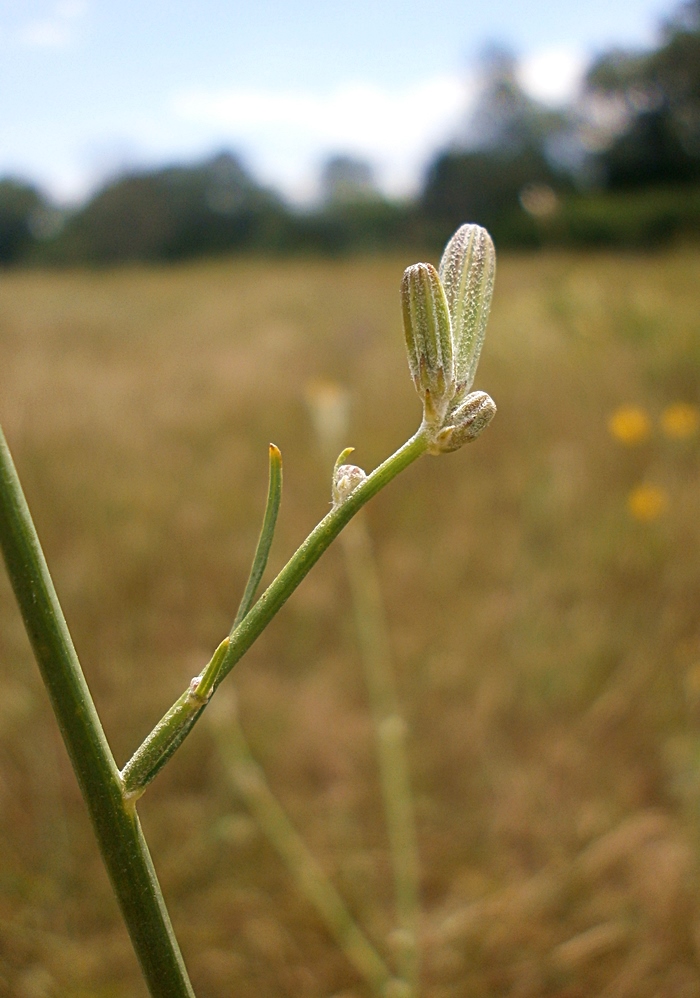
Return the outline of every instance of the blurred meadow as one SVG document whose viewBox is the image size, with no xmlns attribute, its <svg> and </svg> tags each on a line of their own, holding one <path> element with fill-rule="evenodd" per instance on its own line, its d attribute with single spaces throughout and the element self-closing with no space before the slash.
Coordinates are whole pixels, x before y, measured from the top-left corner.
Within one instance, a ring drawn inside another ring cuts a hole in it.
<svg viewBox="0 0 700 998">
<path fill-rule="evenodd" d="M 700 436 L 697 423 L 700 397 L 700 251 L 680 248 L 658 255 L 567 252 L 500 256 L 493 312 L 475 385 L 495 398 L 500 413 L 482 439 L 452 455 L 422 458 L 369 504 L 367 519 L 379 568 L 401 701 L 407 720 L 421 864 L 423 994 L 430 998 L 700 996 Z M 405 361 L 398 293 L 403 268 L 415 259 L 397 256 L 340 260 L 220 261 L 93 271 L 15 271 L 0 275 L 0 414 L 91 689 L 120 766 L 200 668 L 230 627 L 255 546 L 267 485 L 267 443 L 274 440 L 285 459 L 285 492 L 268 574 L 279 569 L 329 505 L 331 468 L 322 460 L 304 399 L 311 381 L 334 381 L 351 392 L 353 461 L 372 468 L 413 432 L 421 414 Z M 374 746 L 343 559 L 338 544 L 326 554 L 216 696 L 230 711 L 235 688 L 241 723 L 276 795 L 378 949 L 391 955 L 392 884 Z M 16 998 L 135 998 L 146 994 L 3 570 L 0 586 L 0 993 Z M 139 804 L 142 820 L 196 992 L 202 998 L 364 998 L 369 994 L 245 808 L 206 716 Z"/>
</svg>

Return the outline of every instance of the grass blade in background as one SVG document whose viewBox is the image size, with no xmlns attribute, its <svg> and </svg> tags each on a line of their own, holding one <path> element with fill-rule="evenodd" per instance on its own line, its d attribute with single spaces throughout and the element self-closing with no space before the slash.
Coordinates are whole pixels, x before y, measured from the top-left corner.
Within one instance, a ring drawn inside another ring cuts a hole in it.
<svg viewBox="0 0 700 998">
<path fill-rule="evenodd" d="M 394 936 L 399 973 L 410 989 L 406 995 L 415 996 L 418 992 L 419 964 L 418 936 L 420 912 L 419 889 L 419 867 L 414 808 L 407 755 L 406 725 L 401 713 L 395 685 L 381 590 L 366 518 L 361 511 L 341 537 L 352 598 L 354 616 L 377 745 L 380 779 L 395 887 L 398 929 Z"/>
<path fill-rule="evenodd" d="M 360 511 L 340 537 L 351 591 L 354 616 L 377 746 L 381 787 L 395 888 L 398 927 L 394 939 L 399 971 L 411 997 L 417 994 L 419 974 L 418 934 L 420 913 L 419 888 L 419 868 L 414 809 L 407 757 L 405 723 L 401 715 L 395 684 L 380 583 L 364 511 Z M 319 443 L 325 456 L 330 457 L 342 444 L 349 420 L 349 396 L 340 386 L 324 383 L 309 387 L 307 397 Z"/>
<path fill-rule="evenodd" d="M 266 781 L 264 773 L 252 756 L 239 720 L 235 698 L 229 694 L 220 694 L 208 715 L 225 767 L 226 774 L 289 871 L 299 890 L 314 907 L 349 961 L 377 995 L 386 998 L 392 996 L 392 976 L 387 965 L 359 927 L 339 894 L 299 835 Z"/>
</svg>

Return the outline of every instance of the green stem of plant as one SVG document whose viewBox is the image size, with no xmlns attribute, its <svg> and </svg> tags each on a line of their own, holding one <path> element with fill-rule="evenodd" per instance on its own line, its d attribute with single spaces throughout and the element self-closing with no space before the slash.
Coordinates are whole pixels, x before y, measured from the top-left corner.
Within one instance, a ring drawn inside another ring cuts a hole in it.
<svg viewBox="0 0 700 998">
<path fill-rule="evenodd" d="M 33 649 L 87 806 L 99 846 L 151 995 L 155 998 L 195 998 L 133 803 L 125 798 L 119 772 L 107 741 L 78 660 L 4 435 L 0 428 L 0 542 L 10 578 Z"/>
<path fill-rule="evenodd" d="M 313 530 L 230 636 L 230 642 L 219 668 L 214 690 L 255 641 L 343 528 L 362 507 L 397 475 L 426 451 L 429 445 L 429 429 L 423 424 L 407 442 L 379 466 L 341 503 L 335 506 Z M 193 713 L 189 691 L 185 692 L 148 736 L 123 769 L 121 776 L 127 793 L 136 796 L 140 794 L 173 752 L 191 730 L 203 710 L 202 705 Z"/>
</svg>

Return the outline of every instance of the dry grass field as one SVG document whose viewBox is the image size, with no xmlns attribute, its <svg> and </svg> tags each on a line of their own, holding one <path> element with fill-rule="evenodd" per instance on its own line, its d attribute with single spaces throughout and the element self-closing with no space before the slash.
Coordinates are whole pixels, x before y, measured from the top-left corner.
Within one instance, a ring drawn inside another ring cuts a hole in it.
<svg viewBox="0 0 700 998">
<path fill-rule="evenodd" d="M 410 747 L 422 872 L 422 994 L 428 998 L 700 997 L 700 436 L 694 421 L 700 396 L 700 253 L 682 250 L 662 256 L 560 254 L 499 258 L 494 307 L 475 387 L 489 391 L 500 408 L 494 423 L 477 442 L 452 455 L 421 458 L 368 506 Z M 354 460 L 371 468 L 414 432 L 421 414 L 404 357 L 398 291 L 406 258 L 324 262 L 241 261 L 95 272 L 19 272 L 0 274 L 0 413 L 83 665 L 118 762 L 122 764 L 227 633 L 253 554 L 266 491 L 268 440 L 280 445 L 285 461 L 285 497 L 268 573 L 278 569 L 329 506 L 331 469 L 321 461 L 304 399 L 312 379 L 339 381 L 351 391 Z M 378 948 L 391 955 L 392 885 L 372 735 L 343 560 L 337 546 L 327 553 L 223 687 L 236 688 L 246 734 L 278 798 Z M 18 998 L 143 998 L 145 993 L 3 570 L 0 574 L 0 994 Z M 140 812 L 198 998 L 367 998 L 368 993 L 236 794 L 206 717 L 142 799 Z"/>
</svg>

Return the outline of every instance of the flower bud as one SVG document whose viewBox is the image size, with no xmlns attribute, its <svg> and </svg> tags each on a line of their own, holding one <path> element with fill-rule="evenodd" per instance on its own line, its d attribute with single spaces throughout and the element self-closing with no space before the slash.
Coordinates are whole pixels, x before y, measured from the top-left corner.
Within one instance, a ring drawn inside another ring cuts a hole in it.
<svg viewBox="0 0 700 998">
<path fill-rule="evenodd" d="M 448 305 L 453 335 L 455 398 L 463 396 L 472 386 L 484 338 L 493 292 L 496 259 L 494 246 L 489 233 L 483 228 L 474 224 L 466 224 L 461 226 L 447 244 L 440 263 L 439 272 Z"/>
<path fill-rule="evenodd" d="M 431 452 L 436 453 L 451 452 L 476 439 L 490 423 L 497 411 L 495 403 L 487 393 L 480 391 L 469 394 L 459 406 L 447 417 L 449 422 L 436 436 Z"/>
<path fill-rule="evenodd" d="M 334 506 L 340 506 L 348 497 L 362 482 L 366 480 L 367 476 L 364 470 L 358 466 L 347 464 L 343 464 L 335 468 L 333 479 L 332 493 Z"/>
<path fill-rule="evenodd" d="M 426 404 L 426 412 L 441 421 L 452 397 L 453 379 L 453 361 L 452 334 L 448 305 L 438 273 L 431 264 L 419 263 L 410 267 L 405 271 L 402 283 L 402 298 L 404 325 L 409 367 L 416 388 Z"/>
</svg>

